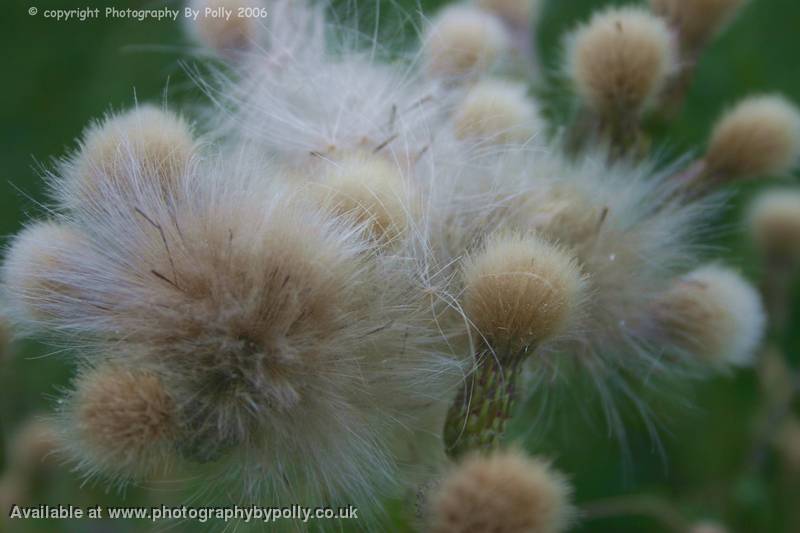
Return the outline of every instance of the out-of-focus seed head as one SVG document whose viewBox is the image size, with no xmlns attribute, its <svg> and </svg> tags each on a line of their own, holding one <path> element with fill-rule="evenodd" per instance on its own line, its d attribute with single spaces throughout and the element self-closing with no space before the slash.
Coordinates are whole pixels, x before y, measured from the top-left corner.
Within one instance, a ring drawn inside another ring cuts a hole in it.
<svg viewBox="0 0 800 533">
<path fill-rule="evenodd" d="M 386 158 L 364 153 L 360 153 L 347 156 L 333 163 L 324 180 L 320 182 L 325 203 L 337 213 L 352 217 L 359 223 L 366 224 L 372 237 L 380 242 L 389 243 L 401 236 L 407 228 L 410 211 L 409 196 L 404 178 L 399 168 Z"/>
<path fill-rule="evenodd" d="M 677 69 L 677 54 L 674 36 L 664 21 L 641 8 L 631 7 L 613 7 L 596 13 L 586 24 L 580 25 L 567 39 L 566 70 L 574 85 L 576 92 L 587 107 L 602 115 L 638 115 L 658 95 L 669 75 Z"/>
<path fill-rule="evenodd" d="M 800 112 L 795 105 L 780 95 L 764 95 L 746 98 L 726 113 L 715 125 L 706 155 L 709 175 L 725 179 L 749 178 L 763 176 L 783 175 L 789 172 L 800 162 Z"/>
<path fill-rule="evenodd" d="M 110 478 L 127 479 L 149 476 L 167 468 L 172 463 L 179 423 L 176 418 L 175 403 L 158 374 L 148 370 L 127 368 L 111 364 L 102 364 L 95 368 L 84 372 L 78 377 L 74 392 L 68 400 L 63 432 L 65 452 L 89 475 L 97 473 Z"/>
<path fill-rule="evenodd" d="M 173 113 L 148 105 L 144 105 L 130 111 L 110 117 L 89 127 L 85 133 L 78 153 L 64 165 L 63 179 L 56 183 L 56 195 L 65 207 L 74 208 L 79 205 L 100 205 L 110 202 L 129 201 L 134 197 L 140 197 L 148 191 L 169 195 L 178 189 L 181 177 L 186 173 L 195 145 L 191 130 L 185 121 Z"/>
<path fill-rule="evenodd" d="M 691 272 L 678 281 L 659 299 L 657 313 L 670 341 L 690 355 L 708 363 L 718 365 L 728 364 L 745 365 L 750 364 L 764 333 L 766 321 L 765 313 L 759 294 L 750 284 L 734 271 L 717 265 L 707 265 Z"/>
<path fill-rule="evenodd" d="M 424 49 L 429 72 L 436 77 L 456 78 L 480 74 L 490 69 L 493 65 L 507 49 L 509 45 L 509 38 L 500 20 L 494 14 L 468 6 L 453 6 L 445 9 L 434 19 L 424 38 Z"/>
<path fill-rule="evenodd" d="M 681 42 L 686 50 L 697 50 L 711 39 L 729 22 L 743 5 L 746 0 L 650 0 L 650 4 L 653 11 L 669 20 L 679 33 Z"/>
<path fill-rule="evenodd" d="M 525 27 L 532 23 L 532 20 L 541 6 L 541 0 L 478 0 L 477 5 L 486 10 L 494 13 L 501 17 L 514 26 Z"/>
<path fill-rule="evenodd" d="M 478 331 L 494 346 L 505 347 L 510 345 L 517 349 L 536 345 L 565 331 L 578 312 L 585 292 L 585 280 L 573 256 L 563 249 L 535 236 L 503 235 L 490 238 L 484 248 L 467 259 L 463 269 L 464 285 L 464 310 Z"/>
<path fill-rule="evenodd" d="M 27 227 L 14 238 L 8 251 L 2 269 L 3 283 L 9 295 L 9 304 L 12 312 L 18 312 L 35 321 L 63 317 L 65 311 L 63 305 L 81 300 L 82 289 L 75 283 L 70 274 L 74 272 L 75 258 L 85 252 L 85 239 L 79 231 L 69 226 L 52 222 L 40 222 Z"/>
<path fill-rule="evenodd" d="M 785 188 L 769 190 L 759 195 L 751 205 L 748 220 L 748 228 L 751 236 L 756 246 L 763 256 L 773 259 L 778 259 L 795 266 L 800 264 L 800 190 L 796 189 Z"/>
<path fill-rule="evenodd" d="M 261 10 L 266 10 L 258 0 L 191 0 L 191 7 L 199 12 L 197 18 L 186 18 L 189 33 L 196 41 L 225 58 L 231 59 L 235 58 L 237 54 L 247 50 L 255 44 L 259 27 L 259 21 L 265 20 L 260 16 Z M 225 15 L 230 12 L 230 16 Z"/>
<path fill-rule="evenodd" d="M 8 458 L 8 466 L 9 470 L 28 477 L 33 477 L 44 468 L 54 461 L 54 455 L 59 446 L 58 431 L 51 420 L 32 418 L 25 423 L 14 435 L 9 447 Z"/>
<path fill-rule="evenodd" d="M 10 514 L 12 505 L 24 505 L 30 501 L 26 480 L 22 479 L 15 475 L 7 475 L 0 478 L 0 524 L 4 524 L 11 521 Z"/>
<path fill-rule="evenodd" d="M 500 144 L 515 142 L 521 143 L 530 140 L 537 131 L 541 121 L 536 104 L 526 94 L 526 89 L 523 85 L 496 79 L 487 79 L 480 82 L 471 89 L 456 109 L 454 117 L 454 126 L 457 137 Z"/>
<path fill-rule="evenodd" d="M 428 509 L 431 533 L 473 533 L 490 531 L 500 533 L 557 533 L 565 530 L 571 518 L 570 494 L 571 490 L 564 477 L 544 461 L 527 457 L 516 451 L 498 451 L 489 456 L 472 455 L 466 458 L 447 475 L 438 487 L 431 491 Z"/>
</svg>

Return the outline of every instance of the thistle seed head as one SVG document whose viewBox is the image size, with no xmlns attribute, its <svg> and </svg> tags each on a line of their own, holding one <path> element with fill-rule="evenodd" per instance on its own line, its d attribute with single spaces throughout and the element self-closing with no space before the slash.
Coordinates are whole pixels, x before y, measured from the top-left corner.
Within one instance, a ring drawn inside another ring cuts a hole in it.
<svg viewBox="0 0 800 533">
<path fill-rule="evenodd" d="M 352 217 L 360 224 L 365 224 L 372 238 L 382 243 L 390 243 L 402 236 L 407 227 L 411 209 L 406 181 L 399 168 L 387 159 L 371 154 L 360 153 L 347 156 L 333 163 L 320 185 L 324 203 L 340 214 Z"/>
<path fill-rule="evenodd" d="M 750 97 L 740 102 L 719 119 L 713 130 L 705 158 L 710 175 L 724 179 L 738 179 L 788 174 L 800 161 L 800 112 L 795 105 L 780 95 L 763 95 Z"/>
<path fill-rule="evenodd" d="M 473 455 L 466 458 L 451 471 L 431 493 L 429 507 L 430 531 L 434 533 L 473 533 L 489 531 L 500 533 L 558 533 L 566 530 L 572 513 L 570 503 L 571 489 L 564 477 L 543 460 L 530 458 L 517 451 L 497 451 L 488 456 Z"/>
<path fill-rule="evenodd" d="M 759 195 L 751 205 L 748 217 L 748 229 L 754 243 L 763 256 L 772 259 L 777 259 L 793 266 L 800 265 L 800 190 L 789 188 L 767 190 Z"/>
<path fill-rule="evenodd" d="M 433 21 L 424 38 L 424 48 L 428 71 L 436 77 L 453 78 L 460 78 L 479 75 L 489 70 L 509 46 L 509 38 L 500 20 L 493 14 L 476 8 L 465 6 L 453 6 L 444 9 Z"/>
<path fill-rule="evenodd" d="M 106 203 L 131 202 L 148 194 L 168 196 L 180 191 L 181 179 L 187 172 L 190 160 L 194 152 L 195 144 L 190 128 L 185 121 L 173 113 L 148 105 L 144 105 L 119 115 L 114 115 L 92 125 L 86 130 L 78 153 L 65 163 L 62 170 L 63 177 L 56 182 L 56 195 L 65 207 L 75 209 L 79 206 L 92 206 L 102 209 Z"/>
<path fill-rule="evenodd" d="M 174 401 L 158 374 L 148 370 L 127 368 L 114 364 L 102 364 L 79 375 L 65 413 L 63 436 L 65 451 L 88 473 L 98 473 L 112 478 L 147 477 L 167 467 L 173 462 L 178 428 Z"/>
<path fill-rule="evenodd" d="M 487 142 L 492 144 L 523 143 L 530 140 L 541 127 L 541 119 L 535 102 L 527 96 L 524 85 L 497 79 L 487 79 L 479 82 L 469 90 L 462 102 L 456 108 L 454 118 L 455 133 L 458 138 Z"/>
<path fill-rule="evenodd" d="M 224 58 L 233 59 L 240 53 L 249 49 L 255 44 L 259 27 L 259 16 L 245 16 L 244 9 L 256 9 L 263 6 L 258 0 L 191 0 L 191 7 L 199 11 L 199 15 L 195 18 L 187 18 L 189 33 L 196 41 Z M 220 10 L 230 10 L 230 17 L 220 16 Z"/>
<path fill-rule="evenodd" d="M 596 13 L 587 23 L 580 26 L 567 38 L 566 70 L 582 102 L 594 112 L 604 116 L 637 116 L 658 95 L 668 77 L 677 70 L 677 56 L 675 39 L 665 22 L 643 9 L 634 7 L 613 7 Z"/>
<path fill-rule="evenodd" d="M 482 250 L 468 258 L 463 268 L 464 286 L 464 307 L 466 314 L 480 334 L 484 335 L 494 347 L 518 349 L 534 346 L 561 334 L 575 317 L 584 295 L 585 280 L 573 256 L 566 250 L 535 236 L 500 235 L 489 239 Z"/>
<path fill-rule="evenodd" d="M 735 15 L 744 4 L 746 0 L 650 0 L 651 9 L 657 14 L 666 18 L 679 33 L 681 42 L 686 50 L 697 50 L 703 46 L 719 32 Z"/>
<path fill-rule="evenodd" d="M 70 317 L 70 309 L 77 305 L 84 299 L 85 290 L 72 275 L 76 272 L 79 257 L 88 253 L 86 240 L 80 231 L 70 226 L 53 222 L 40 222 L 27 227 L 14 238 L 8 251 L 2 267 L 2 280 L 9 297 L 10 312 L 35 322 Z"/>
<path fill-rule="evenodd" d="M 766 322 L 765 312 L 759 294 L 750 284 L 734 271 L 717 265 L 707 265 L 691 272 L 675 283 L 658 302 L 661 323 L 672 342 L 688 354 L 713 365 L 746 365 L 750 363 L 763 336 Z"/>
</svg>

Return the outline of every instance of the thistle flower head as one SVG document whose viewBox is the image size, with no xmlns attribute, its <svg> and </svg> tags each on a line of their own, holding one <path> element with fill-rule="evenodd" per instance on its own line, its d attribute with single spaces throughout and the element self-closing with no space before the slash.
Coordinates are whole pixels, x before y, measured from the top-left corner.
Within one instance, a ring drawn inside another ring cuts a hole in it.
<svg viewBox="0 0 800 533">
<path fill-rule="evenodd" d="M 526 532 L 533 533 L 557 533 L 565 530 L 570 520 L 570 488 L 563 476 L 542 460 L 529 458 L 516 451 L 498 451 L 489 456 L 472 455 L 466 458 L 449 473 L 431 495 L 429 506 L 430 531 L 437 533 L 471 533 L 481 531 L 492 531 L 500 533 Z"/>
<path fill-rule="evenodd" d="M 745 0 L 650 0 L 650 4 L 653 11 L 669 20 L 679 33 L 682 44 L 688 50 L 696 50 L 701 47 L 718 33 L 733 17 L 739 9 L 745 2 Z"/>
<path fill-rule="evenodd" d="M 357 222 L 366 224 L 372 237 L 383 243 L 390 243 L 403 234 L 407 226 L 410 208 L 406 180 L 396 165 L 384 158 L 373 154 L 358 153 L 349 155 L 331 163 L 329 170 L 320 184 L 325 203 L 341 214 L 354 217 Z"/>
<path fill-rule="evenodd" d="M 800 113 L 796 106 L 780 95 L 761 95 L 747 98 L 728 111 L 715 125 L 706 155 L 709 174 L 726 179 L 745 178 L 786 174 L 791 171 L 800 160 Z"/>
<path fill-rule="evenodd" d="M 80 297 L 67 297 L 47 285 L 36 292 L 41 306 L 58 317 L 57 328 L 74 335 L 89 354 L 105 353 L 111 367 L 101 366 L 80 378 L 66 415 L 81 432 L 67 437 L 81 470 L 123 480 L 148 474 L 169 459 L 168 451 L 190 461 L 233 465 L 238 475 L 230 477 L 238 489 L 252 495 L 263 490 L 272 498 L 289 501 L 339 501 L 344 493 L 356 500 L 372 498 L 376 490 L 403 483 L 390 446 L 421 428 L 431 408 L 448 399 L 449 388 L 461 373 L 459 363 L 439 350 L 429 314 L 430 301 L 412 260 L 376 253 L 380 245 L 364 237 L 362 226 L 320 204 L 317 199 L 251 154 L 232 160 L 211 155 L 198 158 L 172 194 L 150 194 L 142 173 L 129 173 L 103 208 L 79 202 L 69 215 L 69 226 L 83 235 L 81 253 L 70 253 L 68 263 L 46 261 L 48 275 L 70 290 L 78 288 Z M 142 423 L 114 448 L 110 434 L 124 429 L 123 403 L 138 406 L 131 416 L 151 410 L 140 396 L 122 400 L 112 419 L 97 407 L 114 391 L 134 388 L 139 373 L 116 368 L 147 369 L 148 389 L 164 384 L 164 396 L 151 392 L 147 397 L 172 402 L 169 438 Z M 357 157 L 348 163 L 382 184 L 398 178 L 383 165 Z M 6 260 L 5 272 L 22 273 L 22 263 L 38 265 L 13 246 Z M 13 300 L 24 300 L 27 290 L 10 291 Z"/>
<path fill-rule="evenodd" d="M 100 472 L 113 477 L 139 477 L 149 475 L 169 466 L 174 459 L 178 424 L 175 400 L 166 389 L 159 375 L 148 370 L 128 368 L 110 364 L 102 364 L 79 375 L 65 414 L 62 440 L 65 452 L 90 473 Z"/>
<path fill-rule="evenodd" d="M 79 284 L 74 283 L 72 276 L 75 272 L 76 258 L 88 252 L 85 239 L 79 230 L 64 224 L 53 222 L 42 222 L 28 226 L 13 239 L 2 267 L 3 284 L 9 296 L 8 300 L 10 315 L 24 317 L 34 321 L 40 321 L 68 317 L 70 312 L 63 306 L 81 299 L 83 292 Z"/>
<path fill-rule="evenodd" d="M 180 183 L 180 179 L 186 172 L 195 147 L 192 134 L 186 122 L 173 113 L 148 105 L 144 105 L 127 112 L 107 117 L 103 121 L 95 123 L 85 131 L 79 152 L 63 165 L 61 179 L 56 180 L 55 184 L 57 197 L 65 207 L 74 208 L 79 204 L 88 204 L 100 209 L 108 202 L 123 196 L 130 201 L 134 195 L 151 194 L 174 194 Z"/>
<path fill-rule="evenodd" d="M 584 294 L 585 281 L 575 260 L 567 251 L 535 236 L 506 235 L 491 238 L 480 252 L 469 257 L 464 266 L 464 310 L 478 331 L 495 346 L 513 345 L 517 348 L 533 346 L 558 335 L 564 331 L 575 317 Z"/>
<path fill-rule="evenodd" d="M 481 74 L 491 68 L 509 46 L 509 39 L 500 20 L 492 13 L 468 6 L 452 6 L 444 9 L 432 22 L 424 38 L 424 49 L 428 71 L 436 77 L 456 78 Z"/>
<path fill-rule="evenodd" d="M 463 100 L 455 109 L 454 126 L 457 137 L 500 144 L 515 142 L 524 142 L 530 140 L 540 127 L 540 119 L 536 103 L 526 95 L 526 88 L 522 85 L 498 79 L 487 79 L 479 82 L 468 92 Z"/>
<path fill-rule="evenodd" d="M 759 195 L 751 206 L 748 218 L 748 224 L 750 235 L 758 249 L 765 257 L 779 259 L 791 265 L 800 265 L 800 190 L 786 188 L 769 190 Z"/>
<path fill-rule="evenodd" d="M 669 378 L 681 372 L 683 365 L 663 365 L 663 343 L 653 335 L 655 316 L 651 311 L 653 300 L 670 287 L 672 281 L 697 264 L 697 239 L 707 232 L 706 218 L 717 209 L 711 198 L 687 200 L 667 178 L 673 169 L 656 170 L 650 162 L 620 162 L 610 164 L 604 154 L 586 153 L 574 159 L 555 154 L 520 150 L 501 156 L 473 157 L 466 168 L 436 190 L 442 198 L 435 197 L 435 210 L 446 215 L 432 233 L 432 242 L 441 248 L 442 265 L 468 251 L 473 252 L 490 234 L 534 234 L 570 252 L 586 277 L 586 294 L 569 330 L 538 347 L 536 354 L 526 365 L 526 376 L 544 381 L 569 372 L 571 385 L 584 378 L 588 389 L 598 388 L 598 398 L 604 403 L 610 427 L 624 437 L 624 428 L 617 415 L 619 395 L 629 393 L 633 384 L 628 381 L 658 368 Z M 476 322 L 464 305 L 471 322 Z M 633 400 L 641 407 L 638 396 Z"/>
<path fill-rule="evenodd" d="M 196 41 L 223 57 L 232 58 L 238 53 L 246 50 L 255 44 L 259 25 L 259 16 L 245 16 L 242 10 L 246 8 L 258 8 L 262 4 L 257 0 L 191 0 L 191 7 L 199 12 L 196 18 L 186 17 L 189 32 Z M 231 16 L 227 17 L 221 14 L 221 10 L 230 10 Z"/>
<path fill-rule="evenodd" d="M 736 272 L 717 265 L 707 265 L 691 272 L 678 281 L 657 303 L 662 325 L 670 340 L 690 355 L 712 364 L 748 365 L 764 333 L 766 318 L 761 300 L 755 289 Z"/>
<path fill-rule="evenodd" d="M 641 8 L 629 7 L 613 7 L 597 13 L 585 24 L 578 27 L 567 39 L 566 71 L 574 84 L 577 93 L 586 106 L 602 115 L 637 115 L 656 97 L 670 74 L 676 70 L 677 53 L 674 37 L 664 21 Z"/>
<path fill-rule="evenodd" d="M 541 0 L 478 0 L 477 5 L 483 9 L 493 12 L 514 26 L 525 27 L 532 23 L 532 21 L 542 4 Z"/>
</svg>

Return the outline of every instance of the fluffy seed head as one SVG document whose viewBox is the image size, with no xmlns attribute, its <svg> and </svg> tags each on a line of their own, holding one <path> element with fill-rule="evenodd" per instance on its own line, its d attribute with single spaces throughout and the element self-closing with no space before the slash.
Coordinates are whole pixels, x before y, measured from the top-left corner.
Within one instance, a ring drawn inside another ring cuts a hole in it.
<svg viewBox="0 0 800 533">
<path fill-rule="evenodd" d="M 696 50 L 717 34 L 727 22 L 731 20 L 746 0 L 650 0 L 650 4 L 653 11 L 669 20 L 679 33 L 682 44 L 687 50 Z"/>
<path fill-rule="evenodd" d="M 763 176 L 781 175 L 790 172 L 800 159 L 800 112 L 795 105 L 780 95 L 763 95 L 746 98 L 725 114 L 717 123 L 712 134 L 706 156 L 709 171 L 712 175 L 730 179 Z"/>
<path fill-rule="evenodd" d="M 717 265 L 707 265 L 691 272 L 676 283 L 660 300 L 658 313 L 671 341 L 691 355 L 709 363 L 743 365 L 749 364 L 763 336 L 766 321 L 765 314 L 759 294 L 750 284 L 734 271 Z"/>
<path fill-rule="evenodd" d="M 390 242 L 402 235 L 408 224 L 408 208 L 407 195 L 404 190 L 404 178 L 399 169 L 387 159 L 369 154 L 356 154 L 344 158 L 334 163 L 332 168 L 321 185 L 324 201 L 338 213 L 354 217 L 356 221 L 367 225 L 372 237 L 381 242 Z"/>
<path fill-rule="evenodd" d="M 189 32 L 196 41 L 224 57 L 229 58 L 251 46 L 255 41 L 258 28 L 258 17 L 240 15 L 240 10 L 244 8 L 258 9 L 261 3 L 256 0 L 192 0 L 191 4 L 194 9 L 199 10 L 199 14 L 196 19 L 187 18 Z M 229 19 L 222 15 L 223 10 L 231 10 Z"/>
<path fill-rule="evenodd" d="M 482 251 L 468 258 L 464 267 L 464 309 L 477 330 L 495 346 L 512 346 L 519 348 L 538 344 L 563 332 L 577 313 L 585 290 L 585 281 L 574 258 L 564 250 L 536 236 L 509 235 L 491 238 Z"/>
<path fill-rule="evenodd" d="M 57 305 L 80 299 L 81 290 L 69 281 L 69 277 L 75 257 L 83 253 L 84 239 L 80 232 L 68 226 L 51 222 L 42 222 L 27 227 L 15 237 L 7 253 L 2 269 L 3 283 L 10 296 L 9 302 L 14 312 L 18 312 L 35 321 L 45 320 L 63 315 L 63 309 Z"/>
<path fill-rule="evenodd" d="M 67 452 L 91 472 L 97 471 L 104 475 L 121 478 L 147 476 L 168 465 L 172 457 L 177 425 L 174 412 L 175 404 L 158 375 L 148 370 L 129 369 L 114 365 L 106 364 L 79 375 L 74 393 L 70 399 L 65 431 Z"/>
<path fill-rule="evenodd" d="M 58 197 L 66 207 L 75 208 L 77 204 L 102 205 L 109 201 L 118 201 L 120 196 L 129 199 L 142 191 L 134 191 L 135 187 L 151 188 L 155 193 L 169 194 L 175 191 L 182 176 L 186 173 L 194 148 L 194 141 L 188 125 L 178 116 L 150 105 L 145 105 L 132 110 L 106 119 L 89 127 L 84 135 L 79 152 L 65 164 L 63 170 L 64 178 L 56 184 Z"/>
<path fill-rule="evenodd" d="M 754 242 L 764 256 L 781 259 L 793 265 L 800 264 L 800 190 L 787 188 L 766 191 L 756 198 L 751 207 L 748 219 L 749 231 Z"/>
<path fill-rule="evenodd" d="M 478 0 L 477 5 L 486 10 L 496 14 L 515 26 L 526 26 L 531 23 L 531 20 L 540 6 L 541 0 Z"/>
<path fill-rule="evenodd" d="M 52 422 L 43 419 L 33 418 L 25 423 L 14 436 L 9 448 L 8 461 L 9 469 L 24 475 L 33 475 L 43 467 L 58 447 L 58 433 Z"/>
<path fill-rule="evenodd" d="M 606 114 L 636 115 L 642 111 L 660 91 L 669 75 L 676 70 L 677 53 L 674 37 L 664 21 L 641 8 L 629 7 L 613 7 L 595 14 L 588 23 L 580 26 L 567 38 L 566 70 L 584 104 L 596 112 Z"/>
<path fill-rule="evenodd" d="M 484 140 L 494 143 L 525 142 L 533 136 L 540 120 L 536 105 L 526 94 L 526 90 L 523 85 L 501 80 L 483 80 L 471 89 L 455 111 L 454 124 L 457 137 L 464 139 Z"/>
<path fill-rule="evenodd" d="M 107 354 L 114 367 L 155 369 L 174 402 L 179 435 L 151 439 L 155 451 L 136 441 L 126 446 L 130 456 L 85 430 L 67 439 L 83 470 L 127 477 L 141 473 L 135 468 L 145 454 L 144 475 L 175 455 L 190 462 L 211 462 L 233 469 L 230 491 L 288 501 L 372 500 L 377 491 L 396 487 L 402 480 L 391 446 L 419 428 L 432 405 L 449 400 L 450 379 L 461 375 L 460 364 L 439 349 L 439 338 L 430 324 L 430 297 L 419 280 L 414 260 L 385 253 L 345 216 L 335 216 L 307 193 L 312 183 L 296 183 L 249 153 L 230 158 L 200 158 L 177 195 L 170 197 L 143 193 L 137 181 L 132 202 L 115 201 L 97 217 L 95 210 L 80 205 L 72 215 L 73 223 L 85 232 L 90 253 L 76 254 L 76 264 L 59 277 L 89 293 L 78 304 L 48 300 L 65 318 L 55 324 L 93 353 Z M 135 372 L 126 370 L 124 376 L 103 381 L 90 372 L 79 383 L 67 420 L 81 420 L 89 398 L 108 392 L 102 382 L 124 381 Z M 106 409 L 89 420 L 118 430 L 113 421 L 101 418 Z"/>
<path fill-rule="evenodd" d="M 508 47 L 508 37 L 502 23 L 492 13 L 466 6 L 453 6 L 445 9 L 435 18 L 425 37 L 424 44 L 428 68 L 433 75 L 440 77 L 458 77 L 479 74 L 489 69 Z"/>
<path fill-rule="evenodd" d="M 564 531 L 568 524 L 571 512 L 569 500 L 571 490 L 563 476 L 542 460 L 529 458 L 516 451 L 498 451 L 487 457 L 476 455 L 468 457 L 449 474 L 431 496 L 429 511 L 430 515 L 430 531 L 434 533 L 474 533 L 491 531 L 498 533 L 555 533 Z"/>
</svg>

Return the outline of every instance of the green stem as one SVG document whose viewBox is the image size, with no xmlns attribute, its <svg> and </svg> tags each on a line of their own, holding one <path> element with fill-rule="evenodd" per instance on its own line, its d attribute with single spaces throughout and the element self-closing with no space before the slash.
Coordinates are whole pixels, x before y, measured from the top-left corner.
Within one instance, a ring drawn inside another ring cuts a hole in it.
<svg viewBox="0 0 800 533">
<path fill-rule="evenodd" d="M 504 433 L 516 399 L 517 383 L 522 363 L 528 354 L 527 350 L 522 350 L 508 357 L 501 357 L 489 350 L 484 350 L 477 362 L 477 366 L 467 379 L 464 386 L 449 409 L 444 428 L 445 449 L 450 457 L 456 458 L 469 451 L 487 451 L 495 448 Z"/>
</svg>

